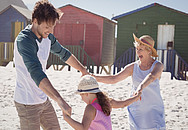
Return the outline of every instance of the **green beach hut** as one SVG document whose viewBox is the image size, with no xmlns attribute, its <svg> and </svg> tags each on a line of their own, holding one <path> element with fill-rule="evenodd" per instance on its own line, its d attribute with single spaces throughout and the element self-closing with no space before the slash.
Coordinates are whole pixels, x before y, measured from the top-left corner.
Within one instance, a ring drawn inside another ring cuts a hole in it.
<svg viewBox="0 0 188 130">
<path fill-rule="evenodd" d="M 116 60 L 121 57 L 124 53 L 132 47 L 133 47 L 133 34 L 134 32 L 137 37 L 139 37 L 146 34 L 152 36 L 155 41 L 155 47 L 158 51 L 159 56 L 160 54 L 159 50 L 164 50 L 160 53 L 168 52 L 170 51 L 163 51 L 166 50 L 172 50 L 176 52 L 181 59 L 185 65 L 184 67 L 185 73 L 187 72 L 188 54 L 188 14 L 168 7 L 162 5 L 157 3 L 153 3 L 144 7 L 113 17 L 112 19 L 117 21 L 117 37 L 116 56 Z M 158 57 L 163 59 L 164 63 L 167 65 L 169 58 L 164 56 L 169 56 L 162 54 L 164 55 L 160 57 Z M 178 65 L 169 66 L 176 69 L 180 66 L 178 63 L 173 63 Z M 126 65 L 121 63 L 121 67 L 125 67 L 123 66 Z M 165 66 L 167 71 L 169 69 L 168 66 Z M 175 60 L 179 62 L 176 58 L 172 59 Z M 127 59 L 132 62 L 133 60 Z M 123 62 L 124 58 L 123 60 L 120 62 Z M 170 61 L 169 64 L 171 64 Z"/>
<path fill-rule="evenodd" d="M 155 48 L 158 49 L 167 49 L 171 47 L 172 48 L 176 50 L 187 63 L 188 61 L 188 14 L 183 12 L 178 11 L 168 7 L 161 5 L 157 3 L 153 3 L 153 4 L 137 9 L 133 11 L 116 16 L 111 19 L 118 21 L 117 38 L 117 40 L 116 57 L 117 58 L 123 54 L 123 52 L 133 46 L 132 41 L 133 43 L 133 38 L 132 34 L 134 33 L 139 37 L 142 35 L 147 34 L 151 35 L 154 39 L 156 43 L 155 44 Z"/>
</svg>

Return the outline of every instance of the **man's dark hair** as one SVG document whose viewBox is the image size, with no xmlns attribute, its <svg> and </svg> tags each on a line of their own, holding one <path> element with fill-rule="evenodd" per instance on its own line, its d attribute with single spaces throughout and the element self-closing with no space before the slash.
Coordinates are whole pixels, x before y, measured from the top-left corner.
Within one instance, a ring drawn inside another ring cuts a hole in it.
<svg viewBox="0 0 188 130">
<path fill-rule="evenodd" d="M 32 15 L 32 23 L 35 17 L 37 20 L 39 25 L 43 22 L 50 23 L 54 24 L 57 19 L 59 20 L 59 19 L 61 15 L 61 14 L 60 10 L 58 10 L 55 8 L 54 7 L 48 0 L 41 0 L 37 2 L 36 1 L 35 5 Z"/>
</svg>

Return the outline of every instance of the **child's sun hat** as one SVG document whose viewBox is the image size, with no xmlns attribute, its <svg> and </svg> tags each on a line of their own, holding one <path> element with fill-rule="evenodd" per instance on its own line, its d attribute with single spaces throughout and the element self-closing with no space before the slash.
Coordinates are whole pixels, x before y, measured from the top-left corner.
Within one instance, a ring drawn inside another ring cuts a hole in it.
<svg viewBox="0 0 188 130">
<path fill-rule="evenodd" d="M 77 91 L 75 92 L 76 94 L 87 93 L 97 93 L 102 91 L 99 89 L 99 85 L 95 78 L 93 76 L 89 75 L 86 75 L 84 76 L 80 79 L 80 82 L 79 82 Z"/>
</svg>

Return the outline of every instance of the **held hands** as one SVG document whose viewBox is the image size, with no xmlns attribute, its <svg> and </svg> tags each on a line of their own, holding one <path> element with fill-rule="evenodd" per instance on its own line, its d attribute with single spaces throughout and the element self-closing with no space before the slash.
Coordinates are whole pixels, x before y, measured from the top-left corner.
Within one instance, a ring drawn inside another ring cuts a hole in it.
<svg viewBox="0 0 188 130">
<path fill-rule="evenodd" d="M 139 85 L 136 91 L 134 92 L 137 93 L 142 92 L 143 88 L 142 85 Z"/>
<path fill-rule="evenodd" d="M 85 69 L 81 71 L 82 75 L 81 77 L 85 75 L 90 75 L 89 71 L 88 73 L 87 70 L 84 66 Z"/>
<path fill-rule="evenodd" d="M 140 101 L 141 99 L 141 94 L 143 90 L 142 84 L 141 86 L 140 84 L 134 94 L 135 95 L 140 95 Z"/>
<path fill-rule="evenodd" d="M 134 94 L 134 95 L 136 99 L 137 102 L 140 98 L 141 101 L 141 96 L 142 92 L 138 92 Z"/>
<path fill-rule="evenodd" d="M 71 116 L 71 113 L 72 109 L 65 101 L 62 101 L 58 102 L 58 104 L 59 106 L 63 112 L 64 113 L 69 116 Z"/>
</svg>

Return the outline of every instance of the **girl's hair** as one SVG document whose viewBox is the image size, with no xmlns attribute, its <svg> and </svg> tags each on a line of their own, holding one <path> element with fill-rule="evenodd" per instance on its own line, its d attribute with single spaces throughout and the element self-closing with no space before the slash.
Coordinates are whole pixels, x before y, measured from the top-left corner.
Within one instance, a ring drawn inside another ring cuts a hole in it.
<svg viewBox="0 0 188 130">
<path fill-rule="evenodd" d="M 60 12 L 60 10 L 55 9 L 53 5 L 49 2 L 47 1 L 49 0 L 41 0 L 37 2 L 36 1 L 34 9 L 32 13 L 32 23 L 35 17 L 36 18 L 38 22 L 39 26 L 41 23 L 42 22 L 47 22 L 47 23 L 51 22 L 53 25 L 58 18 L 58 21 L 60 17 L 62 12 Z"/>
<path fill-rule="evenodd" d="M 102 110 L 106 116 L 109 116 L 111 112 L 111 107 L 109 98 L 102 92 L 97 92 L 99 93 L 96 93 L 99 104 L 101 106 Z"/>
</svg>

